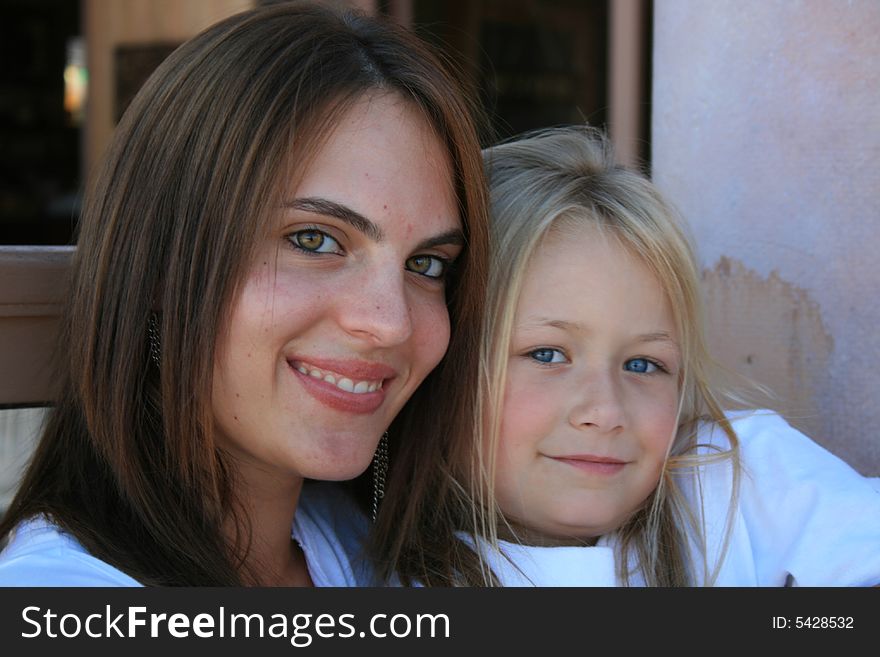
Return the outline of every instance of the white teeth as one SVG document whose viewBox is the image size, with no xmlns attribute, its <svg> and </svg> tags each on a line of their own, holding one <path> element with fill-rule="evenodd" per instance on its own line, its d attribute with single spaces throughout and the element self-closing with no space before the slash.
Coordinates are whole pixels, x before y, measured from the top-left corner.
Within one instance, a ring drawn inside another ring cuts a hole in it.
<svg viewBox="0 0 880 657">
<path fill-rule="evenodd" d="M 302 363 L 298 363 L 293 365 L 299 372 L 313 378 L 322 380 L 346 392 L 357 394 L 363 394 L 376 391 L 382 389 L 383 385 L 383 380 L 370 381 L 366 380 L 356 382 L 349 378 L 334 374 L 325 372 L 316 368 L 312 368 Z"/>
</svg>

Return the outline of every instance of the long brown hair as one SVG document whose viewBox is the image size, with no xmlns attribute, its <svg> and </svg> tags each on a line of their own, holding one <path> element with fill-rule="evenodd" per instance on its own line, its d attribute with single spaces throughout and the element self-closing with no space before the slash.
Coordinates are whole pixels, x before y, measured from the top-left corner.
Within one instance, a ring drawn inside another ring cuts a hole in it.
<svg viewBox="0 0 880 657">
<path fill-rule="evenodd" d="M 25 479 L 0 528 L 0 539 L 23 520 L 43 513 L 93 554 L 144 583 L 162 585 L 232 585 L 257 581 L 243 566 L 247 548 L 247 520 L 238 508 L 231 467 L 213 439 L 211 395 L 215 345 L 253 249 L 279 206 L 283 185 L 304 168 L 341 113 L 371 88 L 393 91 L 417 105 L 449 150 L 467 245 L 448 287 L 454 345 L 476 345 L 487 254 L 486 198 L 472 107 L 450 73 L 414 35 L 393 25 L 358 14 L 318 6 L 286 3 L 245 12 L 216 24 L 175 51 L 152 75 L 121 120 L 101 170 L 86 194 L 58 358 L 61 393 Z M 394 425 L 393 445 L 436 438 L 441 430 L 418 413 L 406 413 L 408 419 Z M 148 328 L 153 312 L 159 317 L 161 364 L 151 364 Z M 467 412 L 453 396 L 441 392 L 433 404 L 450 418 Z M 447 367 L 427 383 L 436 392 L 456 373 Z M 222 531 L 231 514 L 240 536 L 230 542 Z"/>
</svg>

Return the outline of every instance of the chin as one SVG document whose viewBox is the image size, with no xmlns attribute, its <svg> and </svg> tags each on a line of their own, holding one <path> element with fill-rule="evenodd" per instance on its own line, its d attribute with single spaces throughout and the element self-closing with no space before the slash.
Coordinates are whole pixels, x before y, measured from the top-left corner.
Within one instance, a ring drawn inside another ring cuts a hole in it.
<svg viewBox="0 0 880 657">
<path fill-rule="evenodd" d="M 575 512 L 559 514 L 554 518 L 554 531 L 558 536 L 579 539 L 589 539 L 598 537 L 613 531 L 620 525 L 615 519 L 593 515 L 586 516 L 581 509 L 580 513 Z"/>
<path fill-rule="evenodd" d="M 378 436 L 373 440 L 365 440 L 363 434 L 330 433 L 323 436 L 310 447 L 308 459 L 299 459 L 305 470 L 302 474 L 307 478 L 334 481 L 354 479 L 370 467 L 378 442 Z"/>
<path fill-rule="evenodd" d="M 344 481 L 353 479 L 359 476 L 367 470 L 371 464 L 372 460 L 372 453 L 366 460 L 362 458 L 354 459 L 348 461 L 340 460 L 314 467 L 303 473 L 303 477 L 314 480 L 329 481 Z"/>
</svg>

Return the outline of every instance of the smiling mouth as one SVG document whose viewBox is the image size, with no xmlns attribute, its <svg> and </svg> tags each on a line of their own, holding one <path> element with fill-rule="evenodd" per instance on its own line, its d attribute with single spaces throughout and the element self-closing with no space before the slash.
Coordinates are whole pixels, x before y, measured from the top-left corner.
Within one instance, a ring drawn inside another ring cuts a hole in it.
<svg viewBox="0 0 880 657">
<path fill-rule="evenodd" d="M 320 368 L 302 361 L 294 361 L 290 364 L 303 375 L 326 382 L 345 392 L 356 394 L 364 394 L 378 391 L 382 389 L 384 379 L 368 380 L 354 380 L 340 373 Z"/>
<path fill-rule="evenodd" d="M 549 458 L 562 464 L 565 464 L 583 472 L 593 475 L 613 475 L 622 471 L 628 463 L 628 462 L 613 458 L 590 455 L 567 455 L 565 456 L 551 456 Z"/>
<path fill-rule="evenodd" d="M 609 457 L 590 455 L 585 455 L 575 454 L 573 455 L 567 455 L 552 457 L 558 460 L 581 462 L 596 463 L 619 465 L 623 465 L 627 463 L 620 459 Z"/>
</svg>

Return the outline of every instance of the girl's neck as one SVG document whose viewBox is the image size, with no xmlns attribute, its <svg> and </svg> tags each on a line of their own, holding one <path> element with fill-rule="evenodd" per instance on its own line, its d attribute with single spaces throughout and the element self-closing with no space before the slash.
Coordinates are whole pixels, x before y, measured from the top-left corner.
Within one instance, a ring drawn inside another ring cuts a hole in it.
<svg viewBox="0 0 880 657">
<path fill-rule="evenodd" d="M 499 540 L 530 546 L 544 547 L 595 546 L 599 537 L 551 536 L 520 524 L 511 520 L 499 523 L 497 534 Z"/>
</svg>

